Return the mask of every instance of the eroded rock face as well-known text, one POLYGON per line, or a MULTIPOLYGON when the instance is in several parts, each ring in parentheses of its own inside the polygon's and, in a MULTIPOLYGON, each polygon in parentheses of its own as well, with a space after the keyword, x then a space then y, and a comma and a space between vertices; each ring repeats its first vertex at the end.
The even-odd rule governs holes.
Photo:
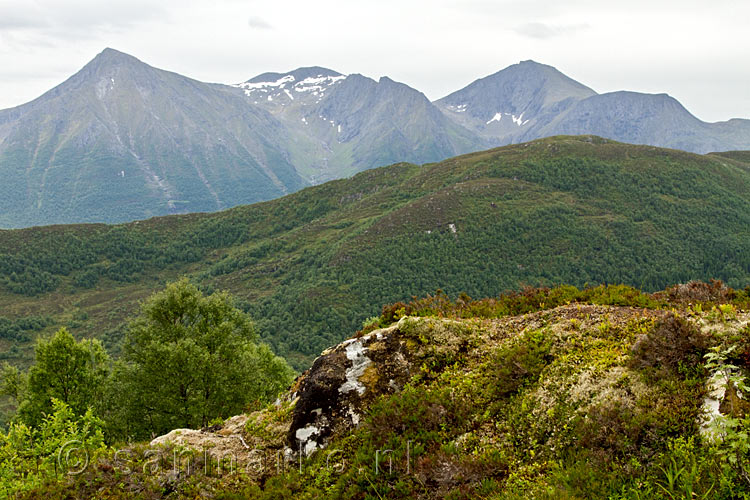
POLYGON ((150 443, 151 447, 165 446, 171 444, 179 445, 196 450, 209 450, 213 454, 220 456, 226 456, 230 455, 236 458, 245 458, 251 449, 244 439, 242 433, 248 415, 240 415, 228 419, 221 427, 215 431, 206 430, 178 429, 173 430, 167 434, 153 439, 150 443))

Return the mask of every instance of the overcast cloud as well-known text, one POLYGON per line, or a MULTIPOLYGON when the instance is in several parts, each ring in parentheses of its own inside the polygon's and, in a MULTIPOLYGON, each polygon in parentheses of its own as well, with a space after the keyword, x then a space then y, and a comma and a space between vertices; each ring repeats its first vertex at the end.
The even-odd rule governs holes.
POLYGON ((0 109, 25 103, 65 80, 107 46, 127 52, 152 65, 206 81, 232 83, 243 81, 265 71, 286 71, 300 66, 321 65, 345 73, 360 73, 376 78, 385 75, 419 89, 434 100, 518 61, 530 59, 549 64, 599 92, 626 90, 672 94, 700 119, 714 121, 737 117, 750 118, 750 38, 747 33, 750 5, 746 0, 661 0, 633 0, 626 2, 535 0, 340 0, 297 1, 245 0, 165 0, 150 2, 143 0, 0 0, 0 109))

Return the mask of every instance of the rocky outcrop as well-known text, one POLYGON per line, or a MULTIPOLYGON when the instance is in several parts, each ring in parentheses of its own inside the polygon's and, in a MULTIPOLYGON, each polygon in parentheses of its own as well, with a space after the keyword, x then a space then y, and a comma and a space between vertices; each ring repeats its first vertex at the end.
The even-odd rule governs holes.
MULTIPOLYGON (((68 498, 286 498, 364 498, 376 491, 392 491, 394 477, 401 483, 399 496, 425 500, 459 497, 492 485, 491 498, 535 490, 555 497, 589 498, 588 480, 575 495, 557 494, 561 476, 577 481, 582 469, 607 478, 607 486, 624 477, 640 492, 643 477, 663 477, 665 463, 680 464, 685 450, 707 450, 705 457, 734 443, 726 440, 738 420, 750 414, 746 385, 741 382, 750 367, 750 305, 744 300, 707 306, 689 302, 679 309, 654 305, 650 308, 576 303, 509 316, 497 312, 462 302, 450 320, 439 315, 442 309, 432 309, 437 317, 406 317, 386 328, 362 333, 324 352, 273 405, 204 430, 178 429, 152 441, 150 447, 139 445, 100 459, 95 469, 75 478, 77 491, 68 498), (573 464, 573 476, 562 476, 560 467, 535 476, 550 463, 573 464)), ((712 457, 700 474, 705 493, 714 491, 716 463, 712 457)), ((685 296, 697 297, 695 286, 675 291, 685 296)), ((387 308, 382 318, 390 318, 406 309, 387 308)), ((605 300, 623 299, 623 295, 609 296, 605 300)))
POLYGON ((240 458, 245 456, 251 448, 246 442, 243 436, 243 432, 248 416, 243 414, 229 419, 217 429, 194 430, 190 429, 175 429, 165 435, 153 439, 150 444, 153 447, 166 446, 171 444, 199 450, 208 450, 221 456, 231 455, 240 458))
MULTIPOLYGON (((580 410, 585 412, 591 401, 600 401, 599 395, 616 393, 617 380, 643 366, 666 366, 668 359, 663 356, 675 354, 681 344, 672 338, 683 336, 690 341, 697 334, 690 321, 672 335, 669 329, 675 319, 669 312, 589 305, 570 305, 521 316, 480 320, 403 317, 394 325, 352 338, 323 352, 314 362, 311 368, 299 376, 289 391, 266 409, 230 419, 217 428, 205 430, 177 429, 152 441, 151 446, 176 444, 195 449, 209 449, 222 455, 230 453, 240 461, 253 457, 260 450, 290 461, 327 447, 335 437, 344 435, 365 422, 369 407, 380 398, 399 392, 409 383, 421 384, 456 361, 472 359, 470 365, 481 363, 496 348, 525 332, 546 329, 560 352, 570 349, 570 339, 590 330, 606 337, 610 328, 626 329, 636 317, 657 324, 650 336, 638 335, 633 338, 627 366, 619 364, 606 373, 575 372, 565 384, 553 377, 558 385, 568 385, 570 400, 590 401, 580 410)), ((698 320, 697 325, 703 335, 722 334, 715 329, 737 331, 750 325, 750 314, 741 314, 731 322, 698 320)), ((710 389, 704 409, 706 419, 720 414, 719 405, 726 405, 724 386, 710 389)), ((633 383, 628 397, 620 397, 621 401, 629 400, 646 389, 633 383)))

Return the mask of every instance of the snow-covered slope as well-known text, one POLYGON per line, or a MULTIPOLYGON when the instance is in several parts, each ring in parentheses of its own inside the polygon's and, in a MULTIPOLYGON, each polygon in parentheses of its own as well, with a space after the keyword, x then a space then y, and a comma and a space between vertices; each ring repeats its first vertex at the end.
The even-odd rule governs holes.
POLYGON ((262 105, 272 111, 280 112, 279 107, 297 103, 307 105, 319 103, 334 86, 344 80, 346 76, 332 70, 320 67, 308 67, 299 69, 286 73, 264 73, 245 82, 233 85, 243 90, 245 94, 254 104, 262 105))

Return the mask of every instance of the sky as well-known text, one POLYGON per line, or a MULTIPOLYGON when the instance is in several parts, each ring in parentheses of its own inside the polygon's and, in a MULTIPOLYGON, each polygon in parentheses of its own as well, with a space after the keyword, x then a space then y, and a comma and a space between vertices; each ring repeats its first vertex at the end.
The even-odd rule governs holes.
POLYGON ((0 110, 28 102, 71 76, 106 47, 126 52, 153 66, 208 82, 237 83, 267 71, 282 72, 304 66, 323 66, 345 73, 359 73, 375 78, 386 75, 422 91, 433 100, 517 62, 530 59, 553 66, 600 93, 621 90, 671 94, 698 118, 708 121, 750 117, 750 38, 748 34, 749 0, 632 0, 625 2, 605 0, 295 0, 159 0, 0 0, 0 110))

